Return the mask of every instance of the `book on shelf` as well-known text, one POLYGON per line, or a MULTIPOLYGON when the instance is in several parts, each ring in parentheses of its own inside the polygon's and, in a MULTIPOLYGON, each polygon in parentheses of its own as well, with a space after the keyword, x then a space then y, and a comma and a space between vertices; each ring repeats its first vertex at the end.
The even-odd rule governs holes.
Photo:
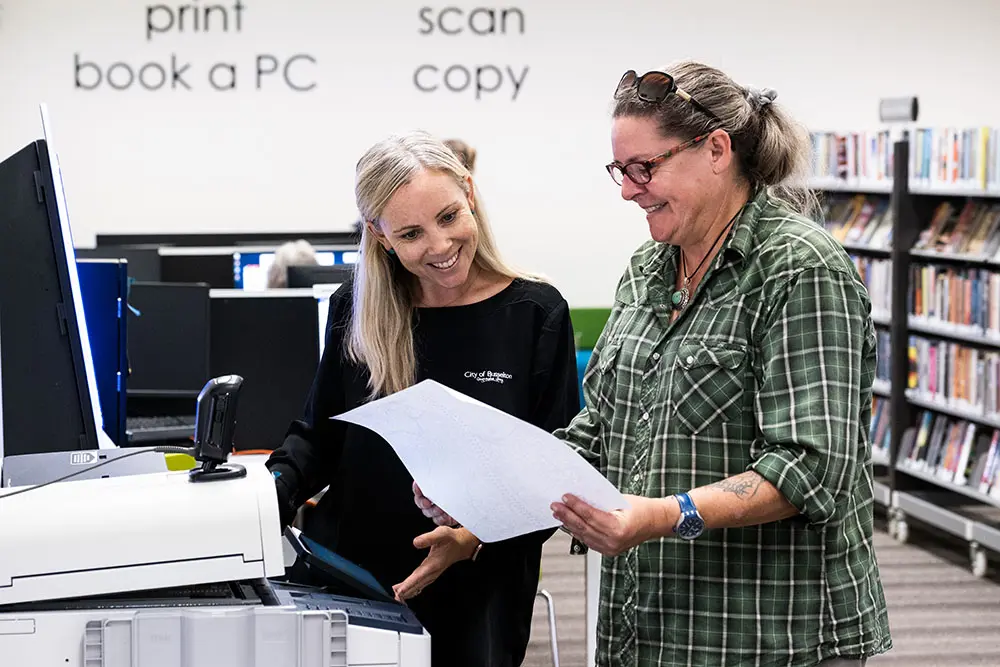
POLYGON ((822 216, 824 225, 831 235, 843 244, 887 250, 891 248, 892 218, 888 196, 831 194, 822 200, 822 216))
POLYGON ((952 485, 964 488, 1000 500, 1000 430, 928 410, 918 412, 916 425, 909 428, 901 440, 901 447, 897 461, 897 467, 923 475, 942 482, 945 486, 952 485))
POLYGON ((958 333, 974 335, 984 335, 1000 340, 1000 271, 970 267, 941 266, 932 264, 911 263, 907 297, 908 310, 913 324, 927 324, 940 326, 958 333))
POLYGON ((876 359, 876 379, 888 384, 891 378, 891 336, 889 331, 880 329, 876 331, 877 338, 876 359))
POLYGON ((893 143, 895 138, 889 129, 875 129, 877 130, 854 132, 812 132, 813 160, 813 176, 819 179, 834 179, 847 182, 891 182, 893 171, 893 143))
POLYGON ((873 461, 877 463, 886 463, 890 460, 891 424, 891 404, 890 399, 876 396, 873 400, 872 415, 870 431, 870 437, 873 461))
POLYGON ((910 132, 910 166, 911 182, 932 187, 945 185, 960 188, 990 190, 1000 186, 1000 153, 997 149, 1000 136, 997 129, 986 127, 969 128, 916 128, 910 132))
POLYGON ((978 474, 973 476, 973 481, 981 493, 990 493, 996 497, 1000 497, 1000 430, 996 430, 993 434, 988 447, 978 474))
POLYGON ((971 258, 1000 260, 1000 203, 969 199, 960 208, 952 202, 943 202, 937 206, 928 225, 920 234, 913 247, 916 250, 966 255, 971 258))
POLYGON ((904 129, 908 133, 910 189, 949 190, 957 193, 1000 192, 1000 129, 988 127, 952 127, 934 128, 909 126, 844 132, 818 131, 811 132, 813 151, 813 177, 819 182, 833 182, 861 188, 884 186, 891 183, 893 172, 893 144, 902 138, 904 129))
POLYGON ((861 278, 867 289, 871 303, 873 317, 882 321, 888 321, 891 312, 892 298, 891 260, 866 256, 848 252, 861 278))
POLYGON ((919 398, 987 418, 1000 420, 1000 350, 985 350, 947 341, 926 338, 914 335, 909 337, 908 348, 909 363, 908 389, 919 398))

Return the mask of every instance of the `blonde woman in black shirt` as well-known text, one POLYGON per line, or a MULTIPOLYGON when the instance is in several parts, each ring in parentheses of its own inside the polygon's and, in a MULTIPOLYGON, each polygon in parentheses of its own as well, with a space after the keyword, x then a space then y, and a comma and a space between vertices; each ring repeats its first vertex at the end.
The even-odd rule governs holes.
POLYGON ((568 424, 580 408, 573 336, 567 303, 553 286, 513 270, 501 258, 469 169, 441 142, 421 132, 388 138, 369 149, 357 164, 356 200, 363 219, 361 256, 353 281, 342 286, 331 299, 325 350, 302 419, 293 423, 283 444, 267 462, 275 477, 283 523, 289 522, 302 502, 330 485, 304 528, 308 535, 365 568, 411 607, 432 637, 433 665, 513 667, 522 663, 528 641, 542 545, 552 530, 484 546, 464 528, 437 527, 413 503, 413 480, 390 446, 373 432, 329 417, 430 378, 551 432, 568 424))

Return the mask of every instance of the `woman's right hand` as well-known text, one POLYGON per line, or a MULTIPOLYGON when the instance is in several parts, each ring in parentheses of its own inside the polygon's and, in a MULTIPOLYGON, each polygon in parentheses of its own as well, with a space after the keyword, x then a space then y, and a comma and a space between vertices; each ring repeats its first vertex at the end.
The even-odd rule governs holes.
POLYGON ((455 526, 459 523, 442 510, 428 498, 424 496, 415 480, 412 486, 415 504, 419 507, 424 515, 433 520, 436 525, 441 526, 455 526))

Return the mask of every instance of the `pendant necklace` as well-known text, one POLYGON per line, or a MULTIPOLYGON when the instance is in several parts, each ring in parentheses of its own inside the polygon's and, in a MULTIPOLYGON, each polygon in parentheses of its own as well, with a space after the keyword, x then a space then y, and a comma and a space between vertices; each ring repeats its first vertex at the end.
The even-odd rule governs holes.
POLYGON ((682 249, 680 252, 681 256, 681 270, 684 275, 684 279, 681 288, 672 292, 670 299, 673 310, 679 311, 685 308, 688 304, 691 296, 689 286, 692 277, 697 274, 716 246, 743 209, 741 208, 726 225, 720 233, 706 254, 692 273, 686 273, 686 260, 682 249))

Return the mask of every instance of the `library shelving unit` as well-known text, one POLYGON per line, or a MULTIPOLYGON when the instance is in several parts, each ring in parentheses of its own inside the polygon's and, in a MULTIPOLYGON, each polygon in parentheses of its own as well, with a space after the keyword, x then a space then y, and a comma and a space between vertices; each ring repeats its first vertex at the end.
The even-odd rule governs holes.
MULTIPOLYGON (((886 510, 889 532, 899 543, 908 541, 911 522, 925 530, 938 531, 968 544, 972 573, 984 577, 992 554, 1000 554, 1000 246, 1000 157, 1000 133, 984 129, 963 138, 962 131, 944 130, 932 140, 921 130, 904 132, 896 139, 865 137, 855 145, 868 155, 852 155, 843 146, 818 158, 818 172, 840 171, 841 177, 819 176, 809 184, 827 204, 827 225, 852 256, 872 294, 873 320, 879 333, 879 372, 873 388, 873 461, 876 473, 875 502, 886 510), (863 159, 872 161, 860 171, 877 174, 871 178, 850 177, 845 161, 856 165, 863 159)), ((830 138, 814 135, 814 145, 830 138)))

